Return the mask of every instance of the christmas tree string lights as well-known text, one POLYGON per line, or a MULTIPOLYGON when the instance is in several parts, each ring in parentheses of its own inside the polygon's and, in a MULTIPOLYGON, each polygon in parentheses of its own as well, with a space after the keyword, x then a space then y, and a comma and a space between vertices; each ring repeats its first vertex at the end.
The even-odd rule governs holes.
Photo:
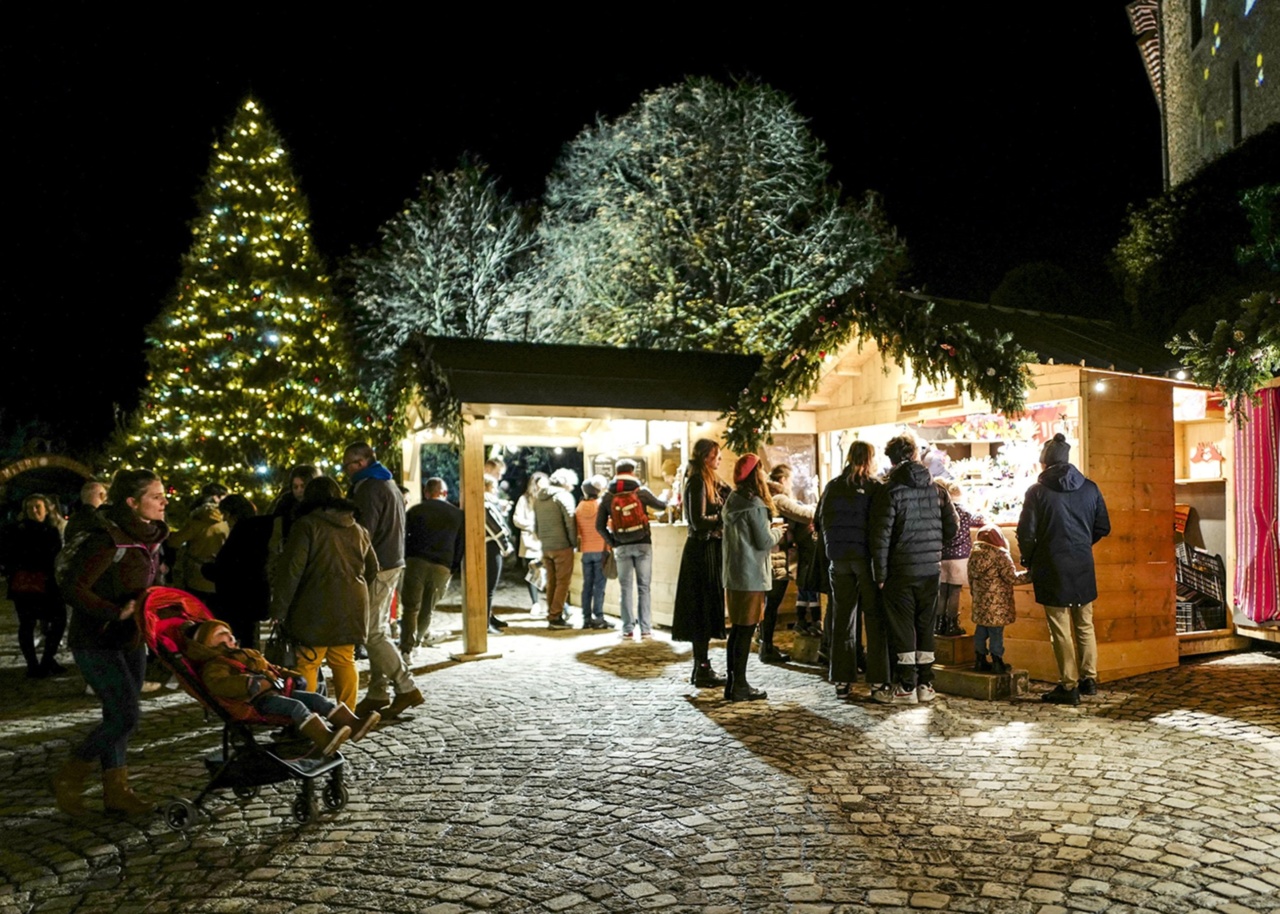
POLYGON ((197 200, 199 211, 192 223, 192 244, 185 256, 173 301, 148 329, 148 382, 138 409, 114 442, 113 456, 119 465, 154 468, 177 494, 193 493, 205 482, 218 481, 251 497, 270 495, 289 466, 304 462, 328 468, 348 441, 371 436, 373 422, 360 391, 350 385, 355 374, 342 344, 336 307, 309 231, 309 212, 279 134, 254 99, 246 99, 213 149, 209 170, 197 200))

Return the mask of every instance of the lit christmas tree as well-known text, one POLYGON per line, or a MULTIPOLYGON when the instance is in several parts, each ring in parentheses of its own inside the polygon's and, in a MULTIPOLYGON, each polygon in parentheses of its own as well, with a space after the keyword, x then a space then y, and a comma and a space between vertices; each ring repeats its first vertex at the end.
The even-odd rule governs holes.
POLYGON ((174 300, 148 329, 148 382, 138 410, 117 440, 114 455, 121 465, 153 468, 182 497, 215 480, 254 497, 270 495, 291 464, 310 463, 323 468, 334 464, 347 442, 372 436, 372 421, 361 393, 351 386, 355 373, 345 353, 333 299, 309 232, 309 214, 278 132, 253 99, 242 103, 221 141, 215 143, 208 176, 197 198, 198 214, 192 223, 193 244, 185 256, 174 300))

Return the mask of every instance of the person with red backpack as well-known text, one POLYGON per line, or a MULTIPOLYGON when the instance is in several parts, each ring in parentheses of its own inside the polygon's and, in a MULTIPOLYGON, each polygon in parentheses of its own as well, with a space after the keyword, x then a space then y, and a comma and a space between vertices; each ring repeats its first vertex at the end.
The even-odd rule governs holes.
POLYGON ((641 640, 652 638, 652 617, 650 591, 652 572, 652 541, 647 510, 664 511, 668 504, 654 494, 634 475, 637 463, 625 458, 616 461, 615 476, 602 495, 596 518, 596 528, 613 550, 618 572, 623 641, 630 640, 638 620, 641 640))

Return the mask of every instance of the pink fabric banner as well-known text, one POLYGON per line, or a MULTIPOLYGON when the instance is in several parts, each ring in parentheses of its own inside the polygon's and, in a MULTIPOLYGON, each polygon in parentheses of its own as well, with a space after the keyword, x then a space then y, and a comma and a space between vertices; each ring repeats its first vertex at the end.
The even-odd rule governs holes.
POLYGON ((1255 624, 1280 621, 1280 469, 1280 388, 1269 388, 1261 391, 1261 402, 1247 409, 1248 421, 1235 424, 1234 487, 1236 518, 1235 603, 1237 610, 1255 624))

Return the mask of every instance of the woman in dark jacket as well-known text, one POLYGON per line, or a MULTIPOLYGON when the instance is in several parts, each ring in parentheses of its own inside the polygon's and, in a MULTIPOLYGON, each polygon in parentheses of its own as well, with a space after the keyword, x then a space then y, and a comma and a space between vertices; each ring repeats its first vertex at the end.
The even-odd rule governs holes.
POLYGON ((219 619, 227 622, 241 649, 258 649, 258 624, 269 617, 270 590, 267 572, 268 551, 274 518, 270 516, 257 516, 255 507, 244 495, 234 494, 226 497, 219 507, 230 529, 229 536, 213 561, 204 564, 202 574, 215 584, 214 608, 219 619))
POLYGON ((682 556, 673 611, 672 639, 692 642, 693 654, 692 684, 699 687, 721 687, 726 681, 712 670, 708 657, 708 648, 711 638, 724 638, 725 605, 721 571, 722 520, 719 513, 729 488, 715 476, 721 459, 719 445, 711 439, 700 439, 694 444, 687 468, 683 500, 684 518, 688 526, 688 535, 682 556))
POLYGON ((66 626, 66 609, 54 578, 54 561, 63 544, 58 530, 50 521, 45 497, 34 493, 23 500, 24 518, 5 529, 0 549, 0 563, 8 578, 8 592, 19 620, 18 639, 21 652, 27 664, 26 678, 41 678, 66 672, 55 658, 66 626), (41 626, 44 643, 41 660, 37 660, 34 637, 37 625, 41 626))
POLYGON ((103 769, 104 805, 107 810, 136 816, 152 812, 154 805, 139 798, 129 787, 126 759, 127 741, 139 722, 141 689, 146 665, 146 653, 135 617, 139 597, 155 582, 159 571, 161 545, 169 532, 164 520, 167 498, 162 481, 150 470, 122 470, 117 473, 108 494, 109 506, 97 512, 92 537, 76 550, 70 585, 63 594, 72 606, 69 645, 83 677, 103 704, 103 720, 73 752, 72 757, 55 775, 54 784, 58 808, 71 815, 84 815, 83 785, 96 760, 103 769))
POLYGON ((308 691, 316 691, 320 664, 327 659, 333 678, 334 699, 355 708, 359 683, 353 648, 367 637, 368 584, 380 570, 368 532, 354 520, 355 505, 342 498, 341 489, 332 478, 321 476, 307 482, 297 516, 288 536, 273 585, 271 617, 282 623, 288 636, 297 643, 297 668, 306 678, 308 691))
POLYGON ((867 633, 866 677, 872 688, 871 698, 882 701, 891 695, 891 679, 885 617, 879 589, 871 574, 870 540, 868 526, 872 500, 883 485, 875 478, 875 447, 864 441, 855 441, 850 447, 845 471, 827 485, 820 502, 815 524, 820 533, 829 564, 833 607, 829 678, 835 684, 838 697, 847 697, 858 674, 860 613, 867 633))

